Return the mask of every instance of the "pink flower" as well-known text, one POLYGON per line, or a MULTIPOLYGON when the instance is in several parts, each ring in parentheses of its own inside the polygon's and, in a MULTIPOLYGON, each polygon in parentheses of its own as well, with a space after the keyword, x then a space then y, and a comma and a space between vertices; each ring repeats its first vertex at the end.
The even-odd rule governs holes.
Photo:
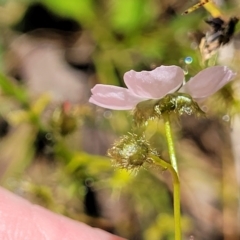
POLYGON ((124 81, 127 87, 125 88, 109 85, 98 84, 91 89, 92 95, 89 102, 105 108, 119 110, 129 110, 134 108, 140 102, 150 99, 160 99, 164 97, 168 94, 176 91, 183 85, 184 86, 178 91, 188 93, 195 101, 201 100, 208 97, 216 92, 235 77, 235 73, 225 66, 217 66, 206 68, 200 72, 184 85, 183 84, 184 78, 184 72, 179 66, 161 66, 151 71, 145 71, 137 72, 133 70, 129 71, 124 74, 124 81))

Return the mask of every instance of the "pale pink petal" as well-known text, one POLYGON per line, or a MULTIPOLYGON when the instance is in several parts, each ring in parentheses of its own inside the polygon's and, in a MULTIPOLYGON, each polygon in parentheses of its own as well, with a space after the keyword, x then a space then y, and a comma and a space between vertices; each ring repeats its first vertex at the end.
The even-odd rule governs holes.
POLYGON ((129 90, 125 88, 114 86, 109 85, 97 84, 91 90, 92 94, 93 94, 89 100, 89 102, 93 103, 94 104, 105 108, 119 110, 129 110, 134 108, 138 102, 145 100, 145 99, 135 95, 129 90))
POLYGON ((190 94, 194 99, 202 99, 207 97, 215 93, 216 92, 235 77, 237 73, 235 73, 225 66, 213 66, 215 67, 210 67, 201 71, 188 82, 186 83, 180 91, 183 91, 190 94))
POLYGON ((129 90, 135 94, 139 96, 148 98, 152 99, 154 98, 156 99, 164 97, 167 94, 176 91, 180 87, 183 82, 184 76, 183 70, 177 66, 161 66, 151 71, 145 71, 137 72, 133 70, 125 73, 124 78, 125 83, 129 90))

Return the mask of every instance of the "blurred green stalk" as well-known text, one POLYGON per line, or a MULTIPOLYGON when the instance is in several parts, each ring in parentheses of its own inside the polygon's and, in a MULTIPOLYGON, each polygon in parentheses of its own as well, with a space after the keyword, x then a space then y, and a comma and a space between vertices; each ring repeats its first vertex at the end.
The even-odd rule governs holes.
POLYGON ((182 239, 181 222, 180 200, 180 183, 179 179, 177 162, 174 144, 173 140, 171 127, 170 122, 169 115, 165 114, 167 115, 163 115, 164 122, 165 128, 165 132, 167 140, 168 146, 169 155, 171 163, 171 167, 172 168, 168 167, 172 175, 173 179, 173 189, 174 209, 174 216, 175 236, 175 240, 180 240, 182 239))

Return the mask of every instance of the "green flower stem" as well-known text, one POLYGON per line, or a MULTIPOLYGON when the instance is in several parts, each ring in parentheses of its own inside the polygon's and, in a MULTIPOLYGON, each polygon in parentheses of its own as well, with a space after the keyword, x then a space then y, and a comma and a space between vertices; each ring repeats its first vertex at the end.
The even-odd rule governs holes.
MULTIPOLYGON (((174 215, 175 233, 175 240, 181 240, 182 238, 181 220, 180 197, 180 185, 179 178, 178 178, 177 179, 173 181, 173 188, 174 206, 174 215)), ((177 176, 178 177, 178 176, 179 175, 175 172, 177 176)))
POLYGON ((154 162, 154 164, 161 166, 161 167, 169 170, 172 176, 173 180, 173 189, 174 207, 174 218, 175 236, 175 240, 181 240, 182 238, 181 221, 180 202, 180 183, 179 179, 178 174, 171 164, 170 164, 165 161, 154 155, 151 155, 150 157, 154 162))
POLYGON ((165 127, 165 131, 168 145, 169 154, 172 167, 173 167, 177 174, 178 174, 178 169, 176 157, 174 144, 173 140, 171 127, 170 122, 169 115, 165 114, 167 115, 163 115, 164 123, 165 127))
POLYGON ((169 115, 165 114, 167 115, 163 115, 166 136, 168 145, 168 149, 171 163, 171 167, 169 166, 167 167, 171 173, 173 177, 173 188, 174 208, 174 212, 175 232, 175 240, 180 240, 182 239, 181 228, 181 221, 180 202, 180 183, 178 173, 178 169, 176 156, 172 133, 170 122, 169 115))

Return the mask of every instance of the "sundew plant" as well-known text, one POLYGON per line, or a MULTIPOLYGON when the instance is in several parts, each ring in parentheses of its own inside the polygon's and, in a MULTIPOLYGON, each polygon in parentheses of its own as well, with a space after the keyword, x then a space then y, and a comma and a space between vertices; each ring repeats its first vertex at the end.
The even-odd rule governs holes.
POLYGON ((99 106, 111 109, 122 110, 132 109, 134 113, 133 118, 134 125, 133 132, 124 136, 109 149, 108 154, 112 159, 114 165, 131 171, 139 170, 140 166, 148 165, 152 166, 159 165, 163 168, 170 171, 173 179, 174 205, 175 233, 175 239, 178 240, 182 239, 180 216, 180 178, 170 122, 171 115, 181 115, 185 114, 190 115, 194 114, 197 116, 204 114, 197 102, 209 97, 234 78, 236 74, 225 66, 215 66, 204 69, 191 79, 185 84, 183 84, 184 78, 184 72, 180 67, 174 66, 161 66, 151 71, 136 72, 132 70, 124 74, 124 80, 128 89, 114 86, 104 85, 96 85, 92 90, 92 95, 89 101, 99 106), (151 148, 151 144, 145 139, 145 135, 142 126, 147 127, 147 122, 152 119, 163 119, 168 147, 170 163, 160 158, 156 150, 151 148))
MULTIPOLYGON (((207 114, 201 109, 201 103, 219 90, 236 77, 236 73, 226 66, 213 66, 205 68, 194 76, 189 79, 185 79, 185 71, 181 67, 173 65, 167 66, 162 65, 150 71, 144 71, 138 72, 131 70, 125 73, 123 77, 126 88, 110 85, 98 84, 91 89, 92 95, 89 100, 89 102, 104 108, 115 110, 131 110, 133 114, 133 124, 132 131, 123 136, 117 141, 113 145, 108 151, 108 155, 111 159, 114 167, 125 169, 131 172, 137 173, 141 167, 150 167, 159 166, 164 170, 169 170, 172 176, 173 186, 174 227, 175 231, 175 240, 182 240, 180 201, 180 190, 181 174, 179 173, 176 152, 174 144, 174 135, 170 123, 173 116, 194 115, 197 117, 203 117, 207 114), (146 138, 145 131, 150 120, 162 120, 162 124, 164 124, 170 162, 162 158, 157 151, 146 138)), ((218 30, 218 24, 221 19, 219 15, 211 21, 215 36, 210 41, 206 34, 207 47, 219 37, 216 33, 221 34, 225 37, 224 29, 218 30)), ((186 14, 207 3, 203 0, 202 3, 195 5, 183 14, 186 14)), ((209 10, 213 16, 220 14, 214 4, 209 10)), ((187 65, 191 61, 191 56, 185 59, 187 65)), ((219 39, 219 47, 224 43, 219 39)), ((230 32, 228 38, 233 34, 234 30, 230 32)), ((211 49, 208 54, 211 55, 211 49)))
POLYGON ((240 61, 239 18, 240 6, 234 1, 197 0, 193 2, 182 0, 106 0, 102 1, 84 0, 49 0, 35 1, 5 0, 0 2, 0 176, 0 191, 4 188, 35 204, 72 219, 130 240, 239 240, 240 234, 239 192, 240 186, 240 151, 239 145, 240 123, 239 117, 240 109, 239 65, 240 61))

